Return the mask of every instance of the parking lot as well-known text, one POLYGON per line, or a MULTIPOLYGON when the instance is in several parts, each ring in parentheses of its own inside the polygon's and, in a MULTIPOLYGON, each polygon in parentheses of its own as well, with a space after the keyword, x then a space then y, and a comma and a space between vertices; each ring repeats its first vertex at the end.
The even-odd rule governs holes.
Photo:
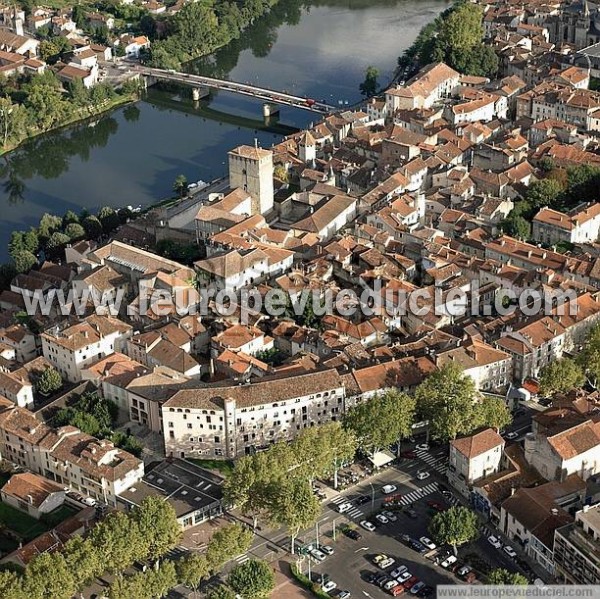
MULTIPOLYGON (((309 564, 312 579, 321 582, 332 581, 337 586, 329 593, 334 597, 344 597, 341 591, 348 591, 351 597, 390 597, 394 589, 384 590, 377 583, 392 585, 390 573, 404 566, 411 576, 406 586, 423 581, 414 597, 432 595, 436 586, 442 584, 465 584, 466 572, 471 570, 477 584, 489 569, 501 568, 528 574, 520 568, 517 560, 508 556, 501 547, 495 549, 486 538, 494 532, 484 529, 476 541, 459 549, 457 560, 446 568, 441 566, 452 552, 446 547, 420 552, 410 547, 420 548, 413 542, 428 536, 428 523, 437 510, 461 503, 459 499, 449 491, 443 480, 445 469, 445 452, 434 448, 420 454, 416 459, 406 459, 378 476, 374 482, 359 484, 350 491, 333 497, 326 503, 324 513, 314 535, 308 533, 302 540, 305 545, 327 545, 333 547, 333 554, 321 557, 322 561, 304 556, 299 563, 303 572, 308 574, 309 564), (386 509, 385 497, 394 497, 396 505, 392 511, 396 519, 382 524, 374 515, 386 509), (393 563, 383 569, 374 563, 375 558, 383 554, 393 559, 393 563), (342 532, 346 526, 359 533, 360 539, 352 539, 342 532), (362 523, 366 520, 376 525, 375 531, 368 531, 362 523), (385 485, 392 485, 397 488, 386 495, 382 492, 385 485), (427 471, 429 476, 419 481, 417 473, 427 471), (343 512, 339 514, 340 506, 347 503, 351 504, 343 512), (372 582, 377 577, 381 580, 372 582), (389 576, 382 580, 384 574, 389 576)), ((399 574, 398 580, 406 579, 406 574, 399 574)), ((408 588, 401 593, 411 595, 408 588)))

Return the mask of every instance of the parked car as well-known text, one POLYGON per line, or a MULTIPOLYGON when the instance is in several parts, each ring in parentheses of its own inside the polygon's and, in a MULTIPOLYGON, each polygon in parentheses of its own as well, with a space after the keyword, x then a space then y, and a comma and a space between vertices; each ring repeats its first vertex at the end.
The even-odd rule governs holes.
POLYGON ((337 599, 350 599, 351 595, 350 591, 346 590, 342 590, 338 592, 337 599))
POLYGON ((416 576, 412 576, 412 577, 403 583, 403 585, 406 590, 410 590, 413 586, 419 582, 419 580, 416 576))
POLYGON ((377 579, 378 575, 376 572, 368 571, 366 571, 361 574, 361 576, 366 582, 370 584, 374 584, 376 579, 377 579))
POLYGON ((404 587, 401 585, 400 585, 393 588, 389 591, 391 595, 395 597, 400 595, 404 593, 405 591, 404 587))
POLYGON ((330 580, 326 582, 321 587, 323 591, 328 593, 337 588, 337 584, 334 581, 330 580))
POLYGON ((445 559, 441 562, 440 566, 446 569, 450 569, 457 561, 457 557, 454 555, 450 555, 445 559))
POLYGON ((519 434, 513 431, 506 433, 505 438, 508 440, 513 440, 518 438, 519 436, 519 434))
POLYGON ((429 478, 430 474, 428 471, 420 471, 418 472, 417 473, 417 479, 420 480, 424 480, 428 478, 429 478))
POLYGON ((395 562, 394 558, 389 557, 381 562, 377 565, 382 569, 386 569, 393 565, 395 562))
POLYGON ((414 459, 418 456, 417 455, 414 451, 405 451, 400 454, 402 458, 407 459, 414 459))
POLYGON ((385 524, 389 523, 389 519, 384 515, 381 513, 375 515, 376 520, 380 522, 381 524, 385 524))
POLYGON ((350 528, 346 528, 342 531, 347 537, 353 540, 359 540, 363 537, 362 536, 360 532, 354 529, 350 528))
POLYGON ((435 589, 429 585, 425 585, 425 586, 421 588, 419 592, 416 594, 420 597, 428 597, 434 594, 435 589))
POLYGON ((411 594, 415 595, 418 593, 426 586, 424 582, 420 581, 418 582, 412 586, 410 590, 411 594))
POLYGON ((429 451, 430 447, 427 443, 420 443, 422 444, 417 444, 415 447, 416 450, 421 451, 429 451))
POLYGON ((431 541, 428 537, 422 536, 419 540, 426 548, 432 550, 436 548, 436 544, 431 541))
POLYGON ((371 532, 375 531, 376 527, 373 523, 367 520, 364 520, 360 522, 360 526, 361 526, 368 531, 371 532))
POLYGON ((416 540, 412 540, 409 542, 409 546, 415 551, 420 552, 418 553, 423 553, 427 552, 427 549, 423 544, 416 540))
POLYGON ((503 549, 504 551, 509 557, 514 558, 515 558, 517 554, 515 550, 510 546, 509 545, 505 545, 503 549))
POLYGON ((390 576, 394 578, 398 578, 400 576, 408 570, 406 566, 405 565, 401 565, 395 569, 390 573, 390 576))
POLYGON ((390 484, 387 484, 382 487, 382 493, 388 495, 395 492, 398 488, 394 485, 390 484))
POLYGON ((362 505, 371 501, 370 497, 366 495, 364 495, 357 497, 354 501, 354 503, 358 506, 362 505))
POLYGON ((385 510, 384 510, 380 513, 383 515, 390 521, 394 522, 397 521, 397 516, 393 512, 385 510))
POLYGON ((412 576, 412 575, 409 571, 405 571, 396 577, 397 580, 401 583, 403 583, 410 579, 412 576))
POLYGON ((400 584, 394 579, 390 579, 384 584, 382 588, 387 591, 388 591, 400 584))
POLYGON ((373 563, 376 565, 378 565, 381 564, 379 563, 388 559, 388 556, 385 554, 377 554, 373 559, 373 563))
POLYGON ((418 518, 418 514, 417 513, 414 509, 410 508, 409 508, 405 510, 405 512, 409 518, 413 519, 417 519, 418 518))
POLYGON ((440 503, 433 500, 428 500, 427 505, 433 509, 434 509, 439 512, 445 511, 447 507, 440 503))
POLYGON ((328 545, 319 545, 319 550, 326 555, 332 555, 334 552, 334 548, 328 545))
POLYGON ((488 541, 494 548, 499 549, 503 546, 500 540, 495 536, 492 535, 487 538, 488 541))
POLYGON ((315 548, 310 551, 310 554, 316 561, 321 562, 325 560, 327 556, 318 549, 315 548))

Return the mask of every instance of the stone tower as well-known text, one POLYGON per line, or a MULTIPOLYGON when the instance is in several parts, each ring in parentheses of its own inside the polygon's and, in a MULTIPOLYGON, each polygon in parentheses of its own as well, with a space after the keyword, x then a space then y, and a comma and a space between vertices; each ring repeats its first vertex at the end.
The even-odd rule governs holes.
POLYGON ((250 146, 240 146, 229 152, 229 169, 230 185, 232 189, 239 188, 248 192, 252 199, 252 214, 268 214, 273 208, 273 198, 274 194, 273 181, 273 155, 272 151, 250 146))
POLYGON ((298 144, 299 159, 311 167, 316 159, 316 142, 310 131, 306 130, 299 139, 298 144))

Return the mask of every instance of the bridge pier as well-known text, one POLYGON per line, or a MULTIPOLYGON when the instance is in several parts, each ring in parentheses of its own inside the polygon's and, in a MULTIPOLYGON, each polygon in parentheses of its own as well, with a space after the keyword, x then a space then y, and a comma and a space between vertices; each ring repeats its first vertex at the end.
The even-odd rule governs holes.
POLYGON ((268 118, 275 115, 279 113, 280 110, 278 106, 270 103, 264 103, 263 106, 263 117, 268 118))

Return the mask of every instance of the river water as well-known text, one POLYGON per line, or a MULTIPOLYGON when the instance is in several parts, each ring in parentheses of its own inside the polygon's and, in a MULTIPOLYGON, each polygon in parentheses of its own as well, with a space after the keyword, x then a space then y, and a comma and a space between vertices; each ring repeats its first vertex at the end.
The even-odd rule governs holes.
MULTIPOLYGON (((262 103, 228 93, 213 94, 209 100, 194 104, 187 94, 151 89, 142 102, 119 109, 91 124, 77 126, 36 139, 4 157, 0 166, 2 213, 0 220, 0 261, 7 260, 6 245, 11 232, 36 225, 44 211, 60 215, 69 209, 80 212, 84 207, 92 211, 103 205, 124 206, 146 205, 170 195, 175 176, 185 174, 189 181, 214 179, 226 173, 227 150, 243 143, 253 143, 255 137, 265 148, 277 142, 286 131, 285 127, 265 127, 262 117, 262 103)), ((360 99, 359 86, 367 66, 372 65, 380 70, 380 85, 390 80, 398 57, 412 42, 423 25, 435 18, 447 5, 443 0, 320 0, 308 6, 298 0, 282 0, 272 13, 254 24, 237 40, 210 57, 197 60, 187 66, 189 71, 253 83, 317 99, 342 107, 360 99)), ((319 115, 283 106, 279 118, 282 125, 304 128, 319 115)))

